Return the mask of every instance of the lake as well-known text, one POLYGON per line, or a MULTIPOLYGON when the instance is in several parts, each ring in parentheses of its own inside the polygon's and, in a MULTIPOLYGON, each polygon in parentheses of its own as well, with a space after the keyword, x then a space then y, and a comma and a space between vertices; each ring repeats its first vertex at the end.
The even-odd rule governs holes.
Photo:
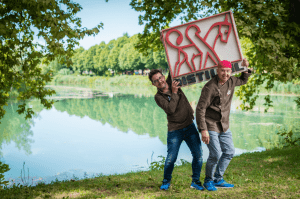
MULTIPOLYGON (((35 185, 40 182, 50 183, 51 181, 60 180, 78 179, 102 175, 119 174, 128 172, 148 169, 151 162, 161 160, 158 156, 167 156, 167 123, 166 114, 156 104, 154 100, 155 88, 132 88, 128 87, 122 88, 118 87, 110 88, 59 86, 55 86, 56 94, 53 98, 55 102, 52 108, 47 110, 36 99, 27 103, 37 114, 31 119, 25 120, 23 115, 19 115, 15 112, 18 106, 18 102, 11 102, 5 108, 7 112, 0 125, 0 160, 10 166, 11 170, 5 173, 5 178, 12 183, 35 185)), ((276 134, 278 127, 293 126, 298 129, 300 120, 300 114, 294 101, 297 97, 289 96, 271 96, 274 107, 270 108, 268 113, 264 113, 264 96, 260 96, 253 110, 247 112, 236 109, 241 103, 236 96, 233 99, 230 118, 230 128, 233 133, 233 139, 237 155, 248 152, 262 151, 282 144, 282 137, 276 134)), ((195 110, 201 91, 196 90, 184 90, 191 105, 195 110)), ((177 161, 178 165, 181 159, 191 162, 192 157, 187 145, 182 143, 177 161)), ((208 148, 202 143, 204 162, 208 156, 208 148)))

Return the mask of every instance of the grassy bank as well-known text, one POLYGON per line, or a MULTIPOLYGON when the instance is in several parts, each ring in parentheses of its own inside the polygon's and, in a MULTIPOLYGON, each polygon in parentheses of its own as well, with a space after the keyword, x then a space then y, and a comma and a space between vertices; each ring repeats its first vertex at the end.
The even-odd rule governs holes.
POLYGON ((53 77, 52 82, 52 83, 57 84, 81 85, 86 85, 90 84, 106 86, 110 85, 113 86, 151 86, 151 82, 149 81, 148 76, 132 75, 124 75, 111 77, 95 76, 91 77, 89 76, 85 76, 65 75, 57 75, 53 77))
MULTIPOLYGON (((199 191, 188 188, 191 182, 191 164, 187 163, 181 166, 175 167, 170 190, 164 191, 159 189, 163 175, 163 171, 151 171, 132 173, 121 175, 102 176, 90 179, 65 181, 66 182, 54 182, 48 185, 41 184, 35 187, 14 187, 10 189, 0 190, 0 195, 2 199, 9 198, 300 198, 300 147, 291 147, 280 149, 274 149, 262 152, 247 153, 233 158, 224 176, 227 181, 236 185, 233 189, 219 189, 217 192, 199 191)), ((204 163, 201 175, 201 182, 204 179, 205 167, 204 163)))
MULTIPOLYGON (((55 75, 51 83, 54 84, 77 85, 91 85, 104 87, 117 86, 123 86, 121 87, 130 86, 151 87, 151 83, 148 78, 148 76, 131 75, 131 76, 126 75, 110 77, 94 76, 95 77, 86 76, 64 75, 55 75)), ((300 85, 299 81, 290 82, 286 83, 282 83, 275 80, 274 87, 268 91, 265 89, 266 83, 260 86, 261 93, 272 94, 289 94, 300 95, 300 85)), ((200 89, 204 86, 205 82, 189 86, 188 89, 200 89)))

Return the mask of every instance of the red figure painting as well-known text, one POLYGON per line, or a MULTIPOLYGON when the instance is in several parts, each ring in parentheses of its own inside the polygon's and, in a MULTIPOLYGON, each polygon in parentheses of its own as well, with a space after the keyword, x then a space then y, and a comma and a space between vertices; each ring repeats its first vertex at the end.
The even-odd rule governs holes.
MULTIPOLYGON (((209 22, 199 20, 168 29, 162 31, 164 43, 170 68, 172 73, 172 77, 176 77, 216 67, 223 57, 228 54, 228 47, 226 47, 230 37, 235 38, 237 37, 237 33, 233 30, 234 26, 230 11, 222 15, 220 14, 215 18, 207 18, 209 22), (225 55, 221 58, 223 52, 225 55)), ((234 57, 229 61, 234 61, 241 60, 242 57, 237 39, 230 39, 236 43, 231 45, 235 45, 239 52, 235 53, 234 57)))

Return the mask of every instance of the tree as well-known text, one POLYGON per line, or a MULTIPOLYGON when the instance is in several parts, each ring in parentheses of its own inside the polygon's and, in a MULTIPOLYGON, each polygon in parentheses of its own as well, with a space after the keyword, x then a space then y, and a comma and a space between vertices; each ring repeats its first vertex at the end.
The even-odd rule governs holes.
POLYGON ((134 50, 135 50, 131 43, 128 43, 124 45, 120 52, 118 60, 120 66, 120 70, 123 71, 124 71, 129 67, 130 67, 129 61, 128 60, 128 56, 129 50, 130 48, 134 50))
MULTIPOLYGON (((49 67, 51 68, 51 72, 54 72, 52 73, 57 74, 61 69, 66 68, 67 68, 66 64, 65 63, 65 57, 56 57, 54 60, 49 63, 49 67)), ((46 63, 45 65, 47 65, 46 63)))
POLYGON ((160 50, 160 51, 153 52, 153 57, 154 61, 158 68, 167 69, 168 67, 166 56, 165 52, 164 50, 160 50))
POLYGON ((120 68, 123 72, 125 70, 144 69, 144 65, 141 60, 140 54, 134 47, 136 44, 138 40, 138 39, 137 35, 135 35, 130 38, 130 42, 124 45, 120 52, 118 60, 119 60, 120 68))
POLYGON ((95 72, 95 68, 93 59, 96 54, 97 46, 98 45, 95 45, 91 47, 86 51, 85 50, 84 57, 84 69, 88 71, 90 71, 90 70, 94 72, 95 72))
POLYGON ((109 42, 102 51, 101 50, 99 61, 99 65, 98 63, 99 68, 98 70, 102 73, 103 73, 109 69, 108 62, 108 57, 112 48, 113 48, 116 41, 114 38, 113 40, 109 41, 109 42))
POLYGON ((113 70, 118 71, 120 70, 120 68, 118 60, 119 55, 122 48, 125 44, 129 42, 129 37, 127 33, 126 33, 121 37, 120 37, 116 40, 113 48, 112 48, 108 57, 107 64, 108 68, 109 68, 113 70))
MULTIPOLYGON (((300 12, 295 8, 300 8, 300 0, 271 0, 267 1, 251 0, 230 0, 232 1, 222 0, 217 1, 209 0, 205 1, 181 0, 172 1, 156 0, 132 0, 130 4, 134 10, 144 13, 138 17, 141 25, 145 23, 145 27, 143 33, 139 35, 139 41, 136 46, 140 52, 146 54, 148 49, 153 49, 155 51, 163 49, 163 45, 160 41, 160 30, 168 28, 170 23, 177 17, 180 17, 182 23, 194 20, 218 13, 230 10, 233 12, 236 22, 238 32, 240 37, 250 39, 253 45, 247 54, 248 59, 255 72, 246 85, 240 87, 237 93, 243 101, 241 108, 247 110, 252 109, 255 104, 260 85, 267 80, 267 90, 272 88, 275 80, 282 82, 286 82, 296 78, 300 78, 300 12)), ((272 106, 270 96, 265 96, 266 107, 272 106)), ((300 108, 300 97, 296 101, 300 108)))
POLYGON ((17 113, 26 113, 26 118, 31 118, 33 111, 31 108, 26 108, 26 100, 32 97, 38 98, 45 107, 50 108, 54 101, 44 98, 48 95, 52 95, 54 91, 44 88, 45 84, 51 80, 49 73, 45 74, 41 74, 41 68, 37 66, 43 58, 47 64, 58 56, 62 57, 65 56, 67 66, 70 66, 74 47, 79 44, 78 40, 83 38, 86 35, 96 35, 103 24, 101 23, 93 29, 81 28, 81 20, 75 16, 82 8, 79 4, 73 3, 69 0, 47 0, 46 2, 42 0, 28 0, 24 1, 12 0, 1 0, 0 5, 0 93, 0 119, 4 116, 5 112, 4 108, 9 98, 9 92, 12 88, 17 90, 24 85, 25 90, 20 92, 18 98, 21 103, 18 107, 17 113), (38 37, 42 42, 37 41, 38 37))
POLYGON ((148 51, 147 55, 144 55, 140 53, 141 62, 144 64, 144 68, 152 69, 153 68, 157 68, 155 63, 154 60, 153 55, 153 51, 152 49, 148 49, 148 51))
POLYGON ((101 74, 100 69, 101 69, 100 65, 99 61, 100 63, 100 56, 102 51, 105 47, 106 45, 104 41, 102 41, 98 46, 96 50, 96 53, 94 57, 93 56, 94 67, 97 74, 98 75, 100 75, 101 74))
POLYGON ((86 50, 82 47, 79 47, 81 48, 77 48, 74 52, 74 56, 73 54, 72 61, 73 65, 72 66, 75 71, 80 71, 80 74, 83 70, 84 59, 83 55, 85 51, 86 50))

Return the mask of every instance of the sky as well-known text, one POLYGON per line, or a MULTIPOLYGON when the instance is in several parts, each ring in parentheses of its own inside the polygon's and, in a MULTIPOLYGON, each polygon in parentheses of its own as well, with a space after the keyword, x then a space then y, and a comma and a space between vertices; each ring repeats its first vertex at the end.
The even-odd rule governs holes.
POLYGON ((80 17, 82 21, 82 27, 93 28, 97 26, 100 22, 104 23, 104 28, 95 36, 87 36, 82 40, 80 40, 80 45, 86 49, 90 48, 90 47, 100 43, 103 41, 107 44, 111 40, 123 36, 123 34, 127 32, 131 36, 138 33, 142 33, 144 26, 140 26, 138 23, 138 17, 141 13, 133 10, 129 4, 132 0, 110 0, 106 3, 105 0, 72 0, 75 2, 80 4, 83 8, 76 16, 80 17))
MULTIPOLYGON (((84 47, 86 50, 92 46, 99 44, 103 41, 107 44, 111 40, 123 36, 123 34, 127 32, 129 36, 133 36, 134 34, 143 33, 144 25, 138 25, 138 17, 141 13, 134 10, 129 4, 132 0, 110 0, 106 3, 105 0, 72 0, 75 2, 80 4, 83 8, 76 16, 80 17, 82 21, 82 26, 90 29, 96 27, 100 22, 104 23, 104 28, 100 29, 100 33, 94 37, 95 36, 87 36, 82 40, 80 40, 80 46, 84 47)), ((171 26, 180 24, 180 20, 174 20, 171 26)))

